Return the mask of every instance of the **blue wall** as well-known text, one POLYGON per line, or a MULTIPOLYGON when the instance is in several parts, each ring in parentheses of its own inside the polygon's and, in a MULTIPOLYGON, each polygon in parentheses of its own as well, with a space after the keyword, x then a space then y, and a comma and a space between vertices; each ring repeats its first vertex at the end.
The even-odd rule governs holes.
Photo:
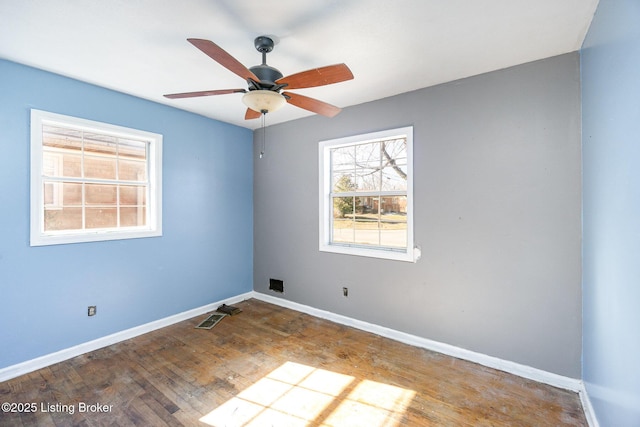
POLYGON ((0 257, 0 368, 5 367, 252 290, 253 248, 253 178, 252 131, 32 68, 0 60, 0 257), (29 247, 29 115, 32 108, 163 134, 163 237, 37 247, 29 247), (87 317, 88 305, 97 305, 98 315, 87 317))
POLYGON ((636 0, 601 0, 581 52, 583 121, 583 378, 598 419, 602 426, 640 426, 640 250, 640 3, 636 0))

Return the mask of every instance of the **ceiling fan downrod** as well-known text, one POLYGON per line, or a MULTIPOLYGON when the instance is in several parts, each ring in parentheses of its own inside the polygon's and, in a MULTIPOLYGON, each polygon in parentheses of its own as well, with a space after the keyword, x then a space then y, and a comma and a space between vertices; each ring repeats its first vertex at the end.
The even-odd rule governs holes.
POLYGON ((270 38, 266 36, 258 36, 254 41, 254 45, 257 51, 262 53, 262 65, 266 65, 266 54, 272 51, 275 45, 274 41, 270 38))

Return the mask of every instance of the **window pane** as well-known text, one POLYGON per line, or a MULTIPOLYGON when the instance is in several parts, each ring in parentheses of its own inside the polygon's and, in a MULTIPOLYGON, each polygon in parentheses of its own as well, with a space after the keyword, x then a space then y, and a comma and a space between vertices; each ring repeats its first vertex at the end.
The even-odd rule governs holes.
POLYGON ((333 200, 333 219, 332 242, 351 243, 353 242, 353 233, 354 223, 353 219, 354 215, 354 197, 335 197, 333 200))
POLYGON ((379 197, 372 197, 355 197, 355 205, 354 226, 355 230, 354 243, 366 245, 379 245, 379 213, 379 197))
POLYGON ((397 219, 401 219, 406 222, 407 202, 407 196, 387 196, 385 197, 381 197, 381 212, 383 215, 383 220, 386 218, 390 218, 395 221, 397 219))
POLYGON ((78 183, 63 183, 62 204, 65 206, 82 206, 82 184, 78 183))
POLYGON ((350 192, 355 191, 357 188, 355 184, 355 176, 351 173, 343 172, 333 173, 333 193, 350 192))
POLYGON ((61 209, 45 209, 44 214, 44 232, 51 231, 74 230, 82 228, 82 208, 78 207, 65 207, 61 209))
POLYGON ((113 228, 117 226, 117 208, 85 208, 85 225, 87 229, 96 228, 113 228))
POLYGON ((84 173, 86 178, 111 179, 116 179, 116 157, 98 157, 85 155, 84 160, 84 173))
POLYGON ((146 223, 146 211, 145 207, 141 206, 139 207, 124 207, 120 208, 120 226, 123 227, 144 226, 146 223))
POLYGON ((43 154, 43 159, 42 172, 43 176, 50 177, 57 177, 61 176, 62 170, 62 154, 44 151, 43 154))
POLYGON ((143 186, 120 186, 120 205, 127 205, 140 206, 146 204, 146 188, 143 186))
POLYGON ((356 167, 356 186, 358 190, 369 191, 377 191, 380 187, 380 143, 374 142, 375 143, 362 144, 356 146, 356 157, 355 161, 356 167))
POLYGON ((333 204, 334 218, 342 219, 343 218, 348 218, 353 219, 354 207, 354 197, 334 197, 333 204))
POLYGON ((362 245, 379 245, 380 240, 379 229, 379 224, 377 219, 373 219, 364 217, 357 217, 355 223, 355 230, 354 243, 362 245))
POLYGON ((380 231, 380 244, 387 247, 406 248, 407 244, 407 232, 406 223, 398 223, 396 227, 392 228, 386 228, 383 223, 383 227, 380 231))
POLYGON ((355 146, 348 146, 346 147, 342 147, 336 148, 331 150, 331 160, 332 170, 336 172, 345 171, 353 171, 355 164, 355 146))
POLYGON ((134 160, 145 160, 147 157, 147 142, 135 140, 125 139, 119 139, 119 154, 121 157, 128 158, 134 160))
POLYGON ((406 196, 394 196, 390 197, 381 197, 381 222, 380 226, 381 232, 381 243, 383 246, 403 248, 407 247, 407 200, 406 196))
POLYGON ((62 184, 57 182, 49 182, 45 181, 43 184, 44 186, 43 191, 44 201, 45 207, 51 208, 52 207, 61 207, 62 201, 60 192, 62 184))
POLYGON ((82 131, 78 130, 62 128, 48 125, 42 125, 42 135, 43 139, 42 144, 44 150, 49 150, 52 148, 62 148, 70 150, 75 150, 79 152, 82 148, 82 131))
POLYGON ((88 132, 84 132, 84 149, 85 153, 90 155, 99 154, 105 155, 113 158, 117 153, 117 138, 112 136, 88 132))
POLYGON ((82 169, 82 161, 80 152, 65 152, 63 155, 63 167, 62 176, 67 177, 81 177, 82 169))
POLYGON ((407 170, 406 165, 402 165, 404 166, 385 167, 382 172, 382 180, 381 187, 383 191, 407 191, 407 170))
POLYGON ((142 182, 146 181, 146 162, 126 160, 120 157, 118 163, 118 174, 120 180, 137 181, 142 182))
POLYGON ((43 181, 43 190, 45 209, 51 209, 55 208, 59 209, 65 206, 81 206, 82 202, 82 185, 77 183, 65 183, 57 181, 43 181))
POLYGON ((56 201, 55 192, 56 194, 58 188, 57 183, 49 183, 45 182, 44 184, 43 193, 43 197, 45 206, 52 205, 55 203, 58 204, 57 199, 56 201))
POLYGON ((407 155, 407 143, 406 138, 401 138, 397 139, 387 140, 381 142, 381 151, 383 159, 387 159, 392 158, 398 161, 402 159, 404 163, 406 163, 407 155))
POLYGON ((354 229, 352 226, 352 221, 350 220, 341 219, 334 222, 334 227, 332 233, 332 243, 354 243, 354 229))
POLYGON ((382 183, 382 190, 387 191, 400 190, 405 191, 407 188, 407 162, 406 139, 398 139, 396 140, 383 141, 381 144, 381 151, 383 158, 382 183))
POLYGON ((117 185, 85 184, 85 205, 111 205, 115 206, 117 202, 117 185))
POLYGON ((356 215, 358 215, 368 219, 377 219, 378 210, 379 204, 379 196, 362 196, 355 198, 355 209, 356 215))
POLYGON ((118 175, 120 180, 146 181, 147 142, 125 139, 121 139, 119 143, 119 150, 118 175))
POLYGON ((84 176, 87 178, 116 179, 116 173, 117 139, 114 137, 91 133, 84 133, 84 176))
POLYGON ((51 177, 81 177, 80 163, 82 146, 81 132, 73 130, 45 126, 43 133, 43 175, 51 177))

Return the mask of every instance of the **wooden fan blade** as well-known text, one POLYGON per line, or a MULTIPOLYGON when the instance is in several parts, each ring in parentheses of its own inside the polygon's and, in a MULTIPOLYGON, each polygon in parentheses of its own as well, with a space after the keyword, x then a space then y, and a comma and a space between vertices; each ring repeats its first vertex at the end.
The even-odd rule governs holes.
POLYGON ((166 97, 172 99, 185 98, 206 96, 219 95, 234 93, 243 93, 247 91, 244 89, 225 89, 223 90, 216 90, 202 91, 182 93, 169 94, 163 95, 166 97))
POLYGON ((249 108, 247 108, 247 110, 245 114, 245 120, 247 120, 256 119, 260 117, 262 113, 258 112, 255 111, 249 108))
POLYGON ((250 78, 255 81, 260 82, 259 78, 252 72, 227 52, 214 43, 208 40, 202 39, 189 38, 188 41, 207 55, 224 67, 246 80, 250 78))
POLYGON ((341 110, 340 108, 316 99, 293 93, 287 92, 281 93, 287 98, 287 102, 300 108, 328 117, 333 117, 338 114, 341 110))
POLYGON ((344 64, 337 64, 305 71, 281 78, 274 83, 279 84, 287 84, 287 89, 296 89, 314 87, 332 84, 349 80, 354 78, 350 69, 344 64))

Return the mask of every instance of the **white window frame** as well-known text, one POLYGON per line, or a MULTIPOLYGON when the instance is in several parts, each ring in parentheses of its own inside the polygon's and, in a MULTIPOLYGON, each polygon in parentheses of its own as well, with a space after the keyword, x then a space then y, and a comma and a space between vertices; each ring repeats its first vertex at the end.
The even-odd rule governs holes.
POLYGON ((411 262, 415 262, 419 259, 420 253, 419 249, 414 247, 413 210, 413 126, 398 128, 323 141, 319 142, 319 251, 328 252, 411 262), (406 138, 407 146, 407 246, 405 251, 396 248, 354 245, 331 242, 333 213, 333 207, 331 197, 331 157, 330 152, 333 148, 361 143, 373 142, 396 138, 406 138))
POLYGON ((31 200, 30 217, 30 246, 37 246, 128 239, 154 237, 162 236, 162 135, 145 131, 39 110, 31 109, 31 147, 30 196, 31 200), (45 232, 44 227, 43 153, 43 125, 51 125, 71 129, 76 129, 108 135, 145 141, 148 145, 147 165, 148 169, 148 187, 146 217, 145 227, 132 227, 45 232))

